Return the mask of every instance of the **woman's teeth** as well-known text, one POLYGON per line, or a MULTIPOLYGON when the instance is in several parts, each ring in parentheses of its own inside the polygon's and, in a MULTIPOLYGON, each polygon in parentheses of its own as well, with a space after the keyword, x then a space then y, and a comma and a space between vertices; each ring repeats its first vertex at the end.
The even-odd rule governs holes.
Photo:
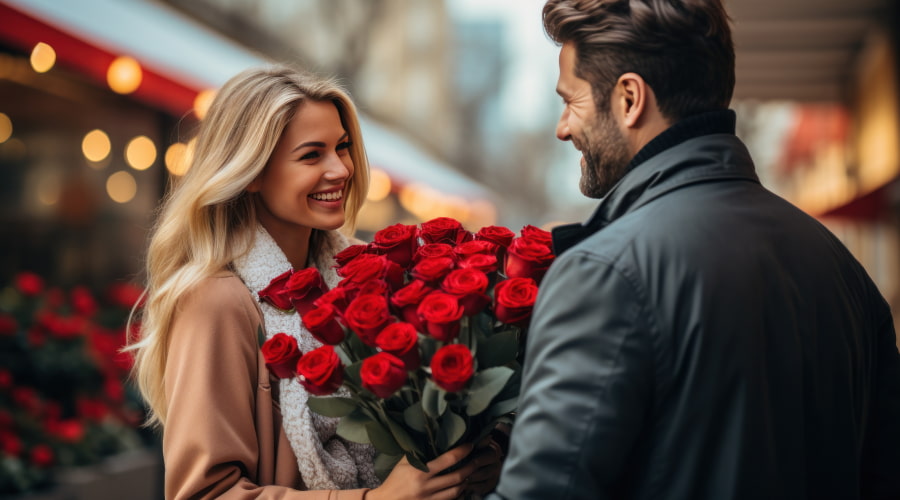
POLYGON ((319 193, 311 194, 310 197, 316 200, 321 201, 336 201, 342 199, 342 190, 326 193, 319 193))

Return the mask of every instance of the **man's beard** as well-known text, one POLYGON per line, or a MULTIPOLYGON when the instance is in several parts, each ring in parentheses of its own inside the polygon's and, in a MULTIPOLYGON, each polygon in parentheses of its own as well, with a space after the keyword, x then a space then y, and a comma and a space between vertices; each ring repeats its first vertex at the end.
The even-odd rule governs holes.
POLYGON ((587 128, 579 139, 579 145, 584 157, 584 162, 580 184, 580 189, 585 196, 592 198, 603 198, 621 178, 626 174, 631 157, 628 148, 627 140, 617 127, 610 114, 598 111, 596 120, 591 127, 587 128))

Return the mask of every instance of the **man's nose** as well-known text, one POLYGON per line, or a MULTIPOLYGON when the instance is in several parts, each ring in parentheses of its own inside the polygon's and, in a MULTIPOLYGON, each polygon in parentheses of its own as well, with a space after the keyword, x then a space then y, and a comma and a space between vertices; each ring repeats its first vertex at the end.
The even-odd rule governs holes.
POLYGON ((567 116, 567 112, 563 112, 557 124, 556 131, 556 135, 559 140, 563 141, 567 141, 571 139, 571 134, 569 130, 567 116))

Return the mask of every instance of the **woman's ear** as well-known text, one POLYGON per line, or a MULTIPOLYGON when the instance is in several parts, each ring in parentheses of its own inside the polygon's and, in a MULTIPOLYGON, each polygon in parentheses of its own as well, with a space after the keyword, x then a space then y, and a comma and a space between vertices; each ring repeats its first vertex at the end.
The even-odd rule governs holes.
POLYGON ((246 191, 251 193, 255 193, 260 191, 261 187, 261 176, 259 175, 253 179, 250 184, 246 187, 246 191))

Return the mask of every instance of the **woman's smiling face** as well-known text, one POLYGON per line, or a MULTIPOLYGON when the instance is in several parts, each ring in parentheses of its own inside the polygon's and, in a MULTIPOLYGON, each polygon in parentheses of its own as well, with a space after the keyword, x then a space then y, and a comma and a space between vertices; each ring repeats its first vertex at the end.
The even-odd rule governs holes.
POLYGON ((278 240, 277 234, 289 237, 314 229, 329 230, 342 226, 345 220, 344 201, 347 184, 353 173, 354 167, 350 154, 350 139, 342 124, 338 109, 332 102, 306 100, 296 111, 295 115, 286 127, 262 173, 248 187, 248 191, 258 193, 258 218, 267 231, 278 240))

